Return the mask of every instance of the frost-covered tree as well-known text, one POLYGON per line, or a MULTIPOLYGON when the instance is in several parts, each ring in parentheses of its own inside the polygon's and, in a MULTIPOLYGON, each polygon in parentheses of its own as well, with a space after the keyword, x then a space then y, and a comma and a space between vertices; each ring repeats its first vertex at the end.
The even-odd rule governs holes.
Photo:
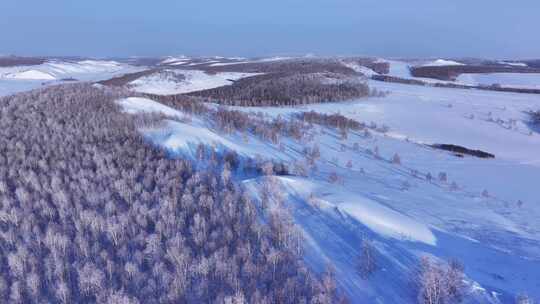
POLYGON ((418 303, 423 304, 433 304, 460 303, 465 289, 463 282, 464 277, 463 266, 460 262, 453 260, 449 263, 439 263, 428 257, 423 257, 420 262, 420 266, 416 275, 416 281, 418 288, 418 303))
POLYGON ((359 255, 357 264, 359 275, 364 279, 366 279, 377 270, 377 266, 375 254, 376 251, 373 246, 372 241, 364 237, 361 242, 360 251, 360 255, 359 255))

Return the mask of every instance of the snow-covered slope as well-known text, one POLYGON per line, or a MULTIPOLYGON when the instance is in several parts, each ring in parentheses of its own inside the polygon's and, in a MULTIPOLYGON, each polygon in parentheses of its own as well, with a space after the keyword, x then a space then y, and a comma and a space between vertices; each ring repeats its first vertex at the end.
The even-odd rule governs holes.
POLYGON ((169 71, 164 71, 145 76, 129 83, 129 86, 135 91, 139 92, 164 95, 185 93, 209 89, 232 84, 232 81, 251 76, 258 75, 251 73, 243 73, 227 72, 212 74, 207 74, 206 72, 197 70, 171 70, 169 71), (178 77, 171 77, 171 73, 180 75, 178 77))
MULTIPOLYGON (((190 116, 146 99, 131 98, 118 102, 127 113, 158 112, 170 116, 160 125, 140 129, 146 138, 172 152, 194 156, 199 143, 214 147, 219 151, 234 150, 243 158, 280 160, 289 164, 306 163, 303 149, 318 145, 321 157, 316 161, 317 170, 310 171, 307 177, 293 176, 274 178, 306 240, 306 260, 313 269, 321 272, 327 264, 335 265, 337 281, 353 303, 415 303, 416 295, 410 284, 411 276, 421 256, 428 255, 440 260, 458 259, 465 264, 466 303, 507 303, 522 291, 540 298, 540 201, 540 191, 535 184, 540 178, 540 137, 528 124, 526 111, 537 109, 540 99, 535 95, 416 86, 370 81, 370 87, 389 92, 385 98, 368 98, 356 101, 285 108, 235 108, 270 119, 280 116, 291 120, 300 112, 312 110, 323 113, 338 113, 371 126, 367 132, 351 132, 345 139, 336 130, 315 125, 311 130, 308 142, 283 137, 278 145, 266 142, 250 133, 241 134, 220 132, 208 118, 190 116), (378 271, 369 279, 362 279, 356 269, 361 240, 366 237, 372 240, 377 253, 378 271), (482 159, 469 156, 461 157, 427 146, 434 143, 454 144, 495 154, 495 159, 482 159), (399 155, 400 163, 391 162, 394 156, 399 155)), ((159 94, 181 93, 221 86, 248 75, 237 73, 206 74, 201 71, 173 71, 183 77, 163 77, 156 74, 140 78, 130 84, 138 91, 159 94)), ((269 177, 237 176, 256 202, 261 196, 269 177)), ((390 61, 390 75, 411 79, 410 62, 390 61)), ((438 60, 428 64, 435 65, 460 64, 438 60)), ((354 69, 368 75, 375 72, 348 65, 354 69)))
POLYGON ((501 87, 524 88, 540 89, 540 74, 536 73, 494 73, 492 74, 461 74, 456 80, 456 82, 465 84, 470 85, 484 85, 488 86, 493 85, 500 85, 501 87))
POLYGON ((422 66, 452 66, 459 65, 463 65, 465 64, 456 61, 443 59, 439 59, 425 63, 422 64, 422 66))
MULTIPOLYGON (((414 66, 448 66, 463 65, 465 64, 449 60, 439 59, 434 61, 426 62, 411 63, 397 60, 386 60, 390 65, 390 71, 388 75, 405 79, 411 79, 420 80, 426 83, 450 83, 473 86, 484 86, 499 85, 502 87, 532 89, 540 89, 540 74, 536 73, 479 73, 463 74, 459 75, 455 81, 446 81, 429 78, 413 77, 409 69, 414 66)), ((526 66, 519 63, 510 63, 500 62, 503 64, 518 66, 522 67, 526 66)))
MULTIPOLYGON (((283 137, 278 145, 262 141, 250 134, 226 134, 212 128, 212 124, 204 119, 194 117, 192 122, 171 120, 159 128, 141 130, 150 140, 173 151, 193 154, 199 142, 223 149, 235 150, 245 157, 305 163, 304 147, 320 147, 320 157, 316 162, 317 170, 309 172, 308 177, 277 177, 278 187, 306 239, 306 260, 313 269, 321 272, 328 263, 334 265, 338 282, 353 303, 416 303, 416 295, 410 283, 413 270, 417 267, 419 257, 429 255, 441 260, 456 258, 464 263, 466 278, 466 303, 510 303, 519 292, 527 292, 534 297, 540 298, 540 191, 536 184, 540 177, 540 135, 532 132, 524 112, 538 107, 539 98, 535 95, 425 87, 376 82, 370 82, 371 87, 392 92, 384 98, 369 98, 357 101, 286 108, 235 108, 251 113, 260 113, 268 118, 280 116, 289 118, 300 112, 313 110, 324 113, 338 113, 373 126, 366 132, 350 132, 344 139, 337 130, 316 125, 308 131, 312 139, 305 142, 283 137), (366 237, 371 239, 377 252, 378 271, 369 279, 361 279, 355 267, 360 251, 360 241, 366 237), (461 158, 423 144, 448 143, 486 151, 496 155, 496 159, 481 159, 468 156, 461 158), (395 154, 399 154, 400 164, 391 161, 395 154), (330 182, 329 176, 338 176, 336 182, 330 182)), ((244 184, 257 201, 268 177, 245 177, 244 184)), ((152 103, 150 108, 166 113, 172 110, 161 108, 152 103)), ((144 100, 139 100, 135 108, 141 108, 144 100)), ((126 109, 134 106, 130 101, 126 109)))
POLYGON ((253 158, 261 153, 271 153, 267 144, 257 139, 253 139, 248 146, 240 135, 228 135, 219 133, 212 129, 211 123, 199 118, 191 116, 146 98, 141 98, 131 97, 117 101, 123 111, 129 114, 154 113, 167 115, 172 119, 166 119, 161 126, 152 128, 147 127, 140 130, 147 138, 156 144, 168 149, 172 152, 187 155, 195 155, 197 146, 202 144, 214 147, 217 151, 235 151, 239 154, 244 156, 253 158))
POLYGON ((26 70, 24 71, 9 73, 4 74, 3 77, 7 79, 16 79, 35 80, 55 80, 56 78, 52 75, 46 72, 41 71, 37 70, 26 70))
POLYGON ((91 60, 76 61, 60 60, 52 60, 39 65, 28 66, 0 67, 0 96, 14 93, 30 89, 38 88, 44 85, 56 84, 66 80, 75 81, 96 81, 108 79, 119 75, 139 71, 143 69, 113 61, 91 60))

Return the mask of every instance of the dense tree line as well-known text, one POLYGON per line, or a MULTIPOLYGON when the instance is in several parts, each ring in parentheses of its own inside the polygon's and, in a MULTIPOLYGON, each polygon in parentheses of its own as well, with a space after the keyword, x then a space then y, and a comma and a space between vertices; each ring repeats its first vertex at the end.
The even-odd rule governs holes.
POLYGON ((42 64, 46 62, 46 59, 42 58, 34 57, 30 57, 8 56, 1 56, 0 54, 0 67, 26 66, 37 65, 38 65, 42 64))
POLYGON ((188 160, 168 158, 167 153, 147 143, 135 128, 136 118, 121 113, 113 101, 123 96, 122 92, 80 84, 72 84, 0 98, 0 245, 0 298, 10 303, 336 303, 336 287, 330 274, 319 280, 308 271, 302 262, 297 243, 286 241, 289 235, 296 235, 289 219, 272 214, 267 224, 261 224, 255 207, 230 177, 230 158, 223 157, 223 162, 204 170, 196 170, 188 160))
POLYGON ((481 73, 540 73, 540 68, 535 68, 527 66, 524 67, 520 66, 510 66, 487 64, 479 64, 477 65, 459 65, 437 66, 415 66, 410 69, 413 77, 428 78, 432 78, 442 80, 448 80, 455 81, 458 76, 462 74, 481 73))
POLYGON ((231 85, 191 93, 188 95, 203 97, 209 101, 225 105, 244 106, 284 106, 326 102, 333 102, 353 99, 368 96, 370 92, 368 85, 357 78, 335 73, 309 73, 305 74, 297 73, 275 73, 250 77, 238 80, 231 85))
POLYGON ((342 64, 338 58, 295 58, 293 59, 289 59, 273 61, 265 61, 253 62, 231 65, 201 67, 209 72, 235 72, 258 73, 272 74, 279 73, 298 73, 302 74, 317 73, 327 73, 325 72, 347 75, 356 75, 356 72, 352 69, 342 64))

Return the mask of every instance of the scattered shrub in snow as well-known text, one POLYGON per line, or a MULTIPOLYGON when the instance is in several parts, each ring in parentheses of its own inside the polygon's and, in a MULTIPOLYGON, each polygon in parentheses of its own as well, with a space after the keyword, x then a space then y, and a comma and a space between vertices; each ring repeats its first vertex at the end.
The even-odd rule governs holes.
POLYGON ((446 183, 448 179, 447 175, 448 174, 444 172, 440 172, 438 176, 439 181, 445 183, 446 183))
POLYGON ((418 287, 418 304, 433 304, 456 303, 461 301, 465 287, 463 283, 464 274, 462 264, 457 261, 452 261, 449 263, 442 265, 427 257, 423 257, 421 260, 421 264, 417 274, 416 282, 418 287))
POLYGON ((337 183, 339 181, 339 177, 336 172, 331 172, 328 178, 329 182, 332 183, 337 183))
POLYGON ((349 160, 346 165, 346 166, 348 169, 352 169, 353 165, 351 160, 349 160))
POLYGON ((402 190, 406 190, 410 189, 411 185, 408 181, 403 181, 401 186, 402 190))
POLYGON ((395 153, 392 159, 392 163, 397 165, 401 165, 401 161, 400 156, 396 153, 395 153))
POLYGON ((488 189, 484 189, 482 192, 482 196, 486 198, 490 197, 490 195, 488 191, 486 190, 488 189))

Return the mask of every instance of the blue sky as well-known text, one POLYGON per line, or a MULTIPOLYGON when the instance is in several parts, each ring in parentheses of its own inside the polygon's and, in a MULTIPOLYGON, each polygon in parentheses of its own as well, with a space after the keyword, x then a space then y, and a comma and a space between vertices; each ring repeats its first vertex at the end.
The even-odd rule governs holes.
POLYGON ((287 54, 349 55, 356 54, 402 57, 457 57, 540 58, 540 17, 540 1, 536 0, 452 0, 444 1, 422 0, 292 0, 255 1, 251 0, 199 0, 195 1, 177 0, 88 0, 0 0, 0 54, 40 55, 125 56, 149 56, 170 54, 244 56, 287 54))

